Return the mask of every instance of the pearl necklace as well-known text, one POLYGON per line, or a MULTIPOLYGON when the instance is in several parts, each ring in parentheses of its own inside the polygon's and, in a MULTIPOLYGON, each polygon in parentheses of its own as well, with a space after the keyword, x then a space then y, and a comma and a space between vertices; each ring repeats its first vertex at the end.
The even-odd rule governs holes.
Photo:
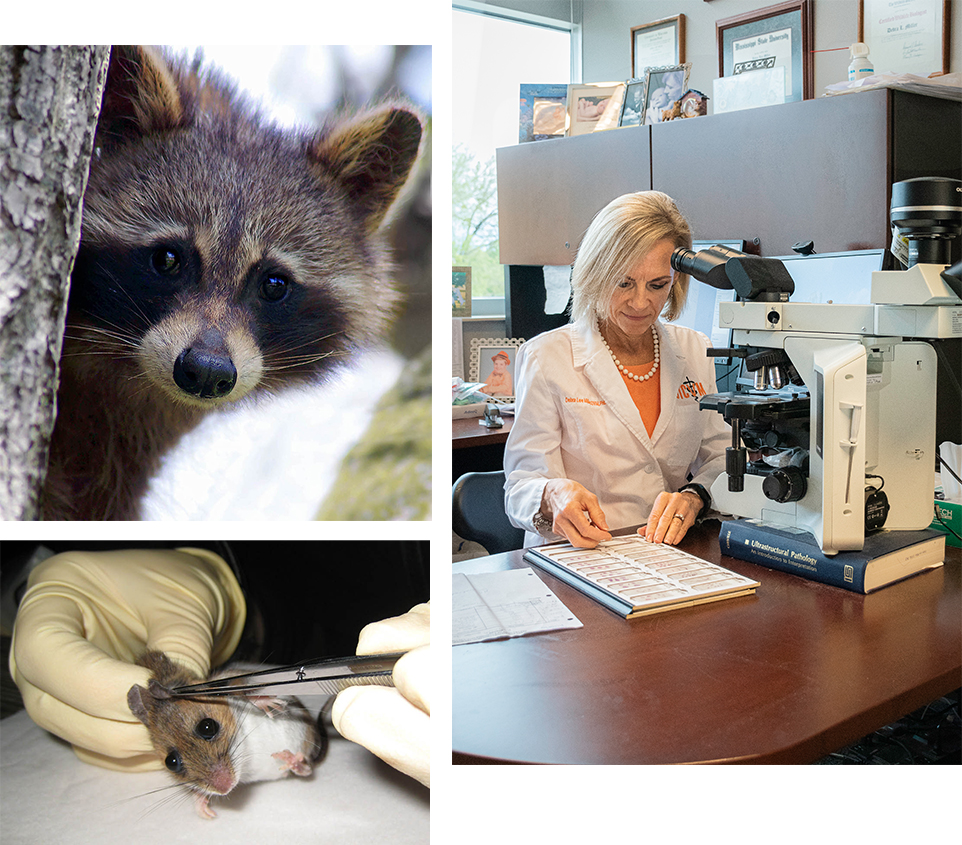
POLYGON ((623 375, 636 381, 641 382, 649 379, 654 376, 659 367, 660 359, 660 354, 659 337, 653 323, 651 329, 654 347, 654 361, 652 367, 648 373, 642 376, 631 373, 620 361, 612 350, 602 334, 602 340, 604 345, 611 355, 614 362, 623 375))

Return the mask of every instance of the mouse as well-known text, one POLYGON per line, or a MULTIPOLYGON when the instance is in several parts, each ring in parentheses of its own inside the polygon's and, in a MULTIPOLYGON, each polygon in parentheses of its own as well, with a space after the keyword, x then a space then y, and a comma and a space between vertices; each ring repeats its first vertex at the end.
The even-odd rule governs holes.
MULTIPOLYGON (((240 784, 278 779, 291 775, 308 777, 327 752, 328 738, 320 718, 315 719, 297 698, 252 695, 210 696, 194 699, 171 697, 169 689, 203 681, 161 652, 149 651, 135 662, 151 671, 152 676, 147 686, 133 685, 128 693, 127 701, 131 711, 147 728, 154 749, 175 781, 185 786, 193 793, 196 811, 201 818, 212 819, 218 814, 210 805, 211 797, 228 795, 240 784)), ((211 675, 210 680, 244 671, 248 668, 234 664, 211 675)))

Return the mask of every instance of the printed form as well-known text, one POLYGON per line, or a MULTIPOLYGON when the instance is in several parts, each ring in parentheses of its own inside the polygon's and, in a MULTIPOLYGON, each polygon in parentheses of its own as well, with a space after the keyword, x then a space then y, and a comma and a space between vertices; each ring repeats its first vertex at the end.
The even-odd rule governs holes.
POLYGON ((453 592, 452 615, 453 644, 458 645, 519 636, 534 633, 584 627, 581 623, 530 568, 491 573, 455 574, 452 580, 453 592))

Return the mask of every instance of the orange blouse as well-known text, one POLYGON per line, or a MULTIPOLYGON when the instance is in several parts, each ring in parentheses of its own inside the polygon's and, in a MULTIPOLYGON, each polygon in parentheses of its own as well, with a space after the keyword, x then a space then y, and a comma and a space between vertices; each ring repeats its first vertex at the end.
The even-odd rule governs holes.
MULTIPOLYGON (((638 381, 629 377, 623 371, 621 374, 628 388, 630 396, 638 409, 649 437, 651 436, 660 414, 660 367, 656 374, 645 381, 638 381)), ((645 375, 651 368, 651 363, 644 365, 626 368, 631 374, 645 375)))

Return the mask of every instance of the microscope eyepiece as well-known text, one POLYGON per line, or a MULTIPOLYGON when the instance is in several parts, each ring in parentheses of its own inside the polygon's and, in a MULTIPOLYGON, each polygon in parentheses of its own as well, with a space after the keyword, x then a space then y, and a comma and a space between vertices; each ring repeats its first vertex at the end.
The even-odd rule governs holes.
POLYGON ((679 272, 687 274, 699 281, 719 289, 732 289, 733 286, 727 275, 725 266, 729 258, 743 256, 745 254, 718 244, 698 252, 682 247, 676 248, 672 253, 670 262, 672 268, 679 272))

